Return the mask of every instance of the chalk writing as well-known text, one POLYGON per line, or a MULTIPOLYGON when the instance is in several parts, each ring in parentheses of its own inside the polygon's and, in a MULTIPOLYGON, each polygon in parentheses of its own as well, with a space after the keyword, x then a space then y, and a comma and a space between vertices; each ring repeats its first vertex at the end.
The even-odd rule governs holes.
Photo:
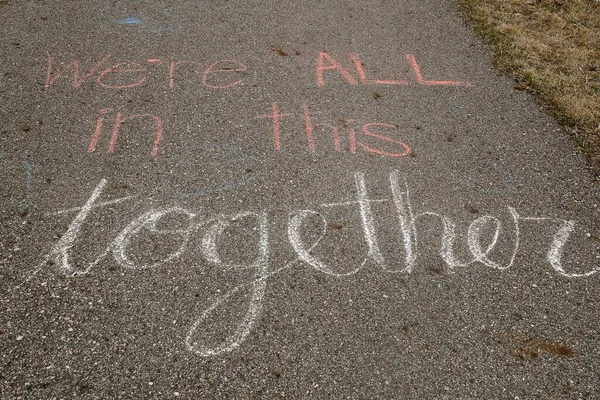
POLYGON ((437 85, 442 86, 473 86, 471 82, 461 81, 437 80, 425 80, 422 75, 420 68, 416 61, 415 56, 411 54, 407 54, 406 58, 409 62, 416 76, 417 82, 422 85, 435 86, 437 85))
POLYGON ((97 72, 97 71, 111 56, 106 56, 91 67, 87 73, 82 76, 81 73, 81 68, 79 60, 75 59, 73 60, 59 72, 53 74, 53 58, 51 54, 47 52, 47 59, 46 78, 44 87, 48 88, 54 84, 57 80, 63 76, 67 76, 70 72, 73 75, 72 82, 73 87, 78 88, 93 75, 97 72))
MULTIPOLYGON (((328 130, 331 135, 331 141, 333 149, 337 152, 343 152, 342 148, 340 132, 343 130, 347 140, 347 148, 352 153, 356 153, 357 145, 367 152, 389 157, 399 157, 408 155, 411 151, 410 147, 406 144, 389 136, 382 134, 380 130, 395 130, 399 127, 395 124, 374 122, 363 124, 360 131, 362 136, 363 141, 357 142, 356 133, 353 119, 345 119, 341 127, 335 124, 325 123, 315 123, 310 110, 309 105, 302 105, 302 111, 307 147, 311 153, 315 153, 317 148, 315 137, 317 130, 328 130), (401 148, 400 152, 394 152, 386 151, 364 142, 369 137, 378 139, 384 143, 390 143, 395 146, 401 148)), ((256 120, 268 119, 272 120, 274 149, 277 151, 281 150, 281 124, 282 118, 296 115, 289 113, 281 113, 278 103, 273 103, 271 114, 266 114, 255 116, 256 120)), ((288 135, 293 138, 296 135, 288 135)))
POLYGON ((141 1, 136 1, 134 6, 128 5, 128 2, 113 1, 99 10, 99 20, 100 26, 111 24, 111 31, 114 30, 114 26, 124 26, 129 28, 157 34, 162 34, 180 29, 180 26, 176 23, 181 22, 181 17, 177 18, 176 8, 171 6, 171 2, 141 1))
MULTIPOLYGON (((342 65, 342 64, 326 52, 321 52, 317 58, 316 69, 316 81, 318 86, 325 86, 325 81, 324 76, 326 71, 334 71, 344 80, 351 85, 358 85, 359 82, 364 85, 407 85, 411 82, 407 80, 373 79, 368 79, 364 64, 361 59, 359 54, 351 54, 349 55, 358 76, 358 80, 346 69, 342 65)), ((419 66, 413 54, 406 54, 405 57, 413 71, 416 78, 416 82, 421 85, 434 86, 463 86, 468 87, 474 85, 470 82, 466 81, 436 80, 430 80, 424 79, 419 66)))
MULTIPOLYGON (((176 87, 175 80, 176 70, 184 67, 198 75, 201 73, 202 86, 213 89, 225 89, 234 87, 243 83, 243 75, 249 68, 239 60, 221 59, 207 65, 198 61, 189 60, 173 61, 166 63, 157 58, 150 58, 141 62, 128 61, 118 62, 108 66, 108 61, 113 57, 109 54, 93 64, 84 74, 79 59, 74 59, 58 70, 52 54, 47 52, 45 87, 49 88, 62 77, 72 76, 72 87, 78 88, 94 75, 98 74, 96 81, 98 86, 107 89, 129 89, 142 85, 147 79, 150 72, 149 66, 157 68, 167 64, 166 73, 168 85, 171 89, 176 87)), ((348 54, 357 75, 358 79, 336 59, 326 52, 320 52, 317 57, 316 68, 316 82, 319 87, 325 86, 325 73, 336 74, 344 81, 353 86, 361 84, 366 85, 407 85, 411 83, 408 79, 376 79, 368 78, 366 68, 359 54, 348 54)), ((405 58, 414 73, 414 78, 418 84, 428 86, 474 86, 470 81, 439 80, 425 79, 414 54, 406 54, 405 58)))
MULTIPOLYGON (((151 153, 153 156, 157 156, 159 147, 163 133, 163 124, 162 119, 155 115, 151 114, 136 114, 125 117, 119 112, 117 112, 108 148, 106 153, 113 153, 116 147, 122 124, 126 121, 146 117, 153 120, 155 128, 155 132, 153 146, 151 153)), ((114 110, 108 108, 100 110, 95 130, 88 147, 88 153, 94 152, 101 135, 105 116, 114 110)))
POLYGON ((121 24, 126 25, 140 25, 142 24, 142 20, 138 18, 134 17, 127 17, 120 20, 120 22, 121 24))
POLYGON ((390 85, 406 85, 410 83, 406 80, 394 80, 368 79, 365 71, 363 62, 362 62, 359 54, 351 54, 350 56, 357 72, 360 80, 362 84, 369 85, 373 84, 390 85))
POLYGON ((107 180, 102 180, 82 207, 57 211, 51 215, 76 214, 66 232, 45 257, 43 261, 22 284, 32 279, 51 259, 62 274, 68 277, 83 276, 112 253, 113 260, 124 268, 132 270, 155 268, 181 259, 192 236, 201 234, 201 251, 207 263, 218 268, 230 270, 252 270, 255 274, 251 281, 242 284, 214 300, 191 325, 185 340, 187 349, 202 356, 216 356, 236 349, 246 340, 261 312, 268 281, 271 277, 295 265, 306 265, 332 277, 342 277, 356 274, 370 260, 387 273, 411 273, 417 266, 419 258, 419 246, 417 221, 435 219, 440 220, 442 232, 438 253, 450 272, 476 263, 501 272, 513 266, 520 247, 521 223, 543 224, 556 230, 550 238, 538 241, 547 245, 546 259, 550 266, 558 275, 568 278, 581 278, 588 277, 600 271, 600 265, 587 272, 568 272, 562 262, 564 248, 576 225, 574 221, 545 217, 524 217, 512 207, 507 207, 512 226, 510 258, 504 264, 491 258, 500 236, 503 232, 501 219, 489 215, 482 215, 469 224, 466 234, 466 242, 472 258, 463 262, 457 258, 454 248, 459 236, 454 221, 445 215, 429 211, 415 212, 411 203, 408 182, 396 170, 389 175, 390 199, 370 199, 364 173, 354 173, 356 200, 337 203, 320 204, 321 212, 310 209, 291 211, 288 216, 287 237, 296 257, 280 268, 270 268, 269 263, 269 217, 266 211, 245 211, 228 215, 204 216, 177 206, 146 211, 124 227, 93 262, 86 266, 76 268, 70 261, 70 253, 77 244, 83 226, 91 213, 110 204, 123 203, 132 200, 131 196, 104 202, 100 201, 107 180), (368 249, 363 260, 349 271, 339 272, 323 256, 319 257, 316 253, 330 228, 324 215, 327 210, 340 207, 358 209, 364 241, 368 249), (207 343, 197 338, 203 327, 212 318, 216 318, 219 310, 231 300, 233 295, 243 290, 251 290, 251 295, 246 314, 235 328, 235 332, 219 343, 207 343), (258 241, 247 238, 250 243, 257 243, 256 258, 245 265, 222 261, 219 250, 219 239, 225 230, 243 221, 254 221, 255 227, 249 235, 258 235, 258 241), (389 263, 379 244, 379 235, 374 222, 375 216, 374 204, 387 202, 393 205, 402 247, 396 248, 403 253, 404 265, 396 266, 389 263), (132 241, 146 231, 175 240, 178 246, 158 261, 147 263, 132 260, 132 241), (308 243, 305 238, 305 231, 309 221, 318 221, 321 226, 319 237, 308 243), (174 217, 183 221, 177 228, 159 227, 161 221, 174 217), (481 243, 487 239, 487 246, 481 243))
MULTIPOLYGON (((48 52, 44 87, 48 90, 62 78, 70 80, 73 88, 79 88, 94 76, 97 86, 104 89, 127 90, 146 84, 151 73, 166 74, 165 82, 171 90, 182 85, 177 83, 182 78, 175 78, 183 74, 197 75, 203 87, 216 90, 230 89, 242 85, 248 68, 245 64, 237 60, 225 59, 217 60, 209 64, 191 60, 185 60, 165 62, 158 58, 149 58, 140 62, 129 61, 109 62, 112 56, 106 55, 86 70, 81 65, 79 59, 73 59, 61 67, 57 67, 53 55, 48 52)), ((256 120, 269 119, 272 124, 274 149, 278 151, 282 149, 282 125, 285 118, 300 115, 303 121, 307 147, 310 153, 315 153, 317 149, 316 135, 324 130, 329 133, 334 151, 356 153, 357 149, 387 157, 401 157, 412 153, 410 146, 385 132, 391 130, 395 130, 399 127, 393 123, 373 122, 354 125, 355 119, 345 119, 340 127, 337 123, 315 121, 311 108, 303 103, 301 113, 295 114, 280 111, 280 105, 274 102, 270 113, 254 116, 256 120)), ((325 86, 325 74, 336 75, 351 85, 406 85, 411 82, 407 79, 369 78, 360 54, 353 53, 348 55, 358 79, 329 53, 323 51, 318 54, 316 61, 317 86, 325 86)), ((107 152, 111 154, 115 151, 122 124, 127 121, 144 118, 152 119, 154 123, 154 142, 151 152, 152 156, 157 156, 163 133, 163 120, 157 115, 150 113, 141 113, 124 116, 117 111, 107 152)), ((414 54, 406 54, 405 58, 412 69, 418 84, 428 86, 473 86, 469 81, 438 80, 425 79, 414 54)), ((103 123, 108 114, 112 112, 112 107, 100 110, 95 129, 87 149, 90 154, 95 151, 102 134, 103 123)))
POLYGON ((339 75, 351 85, 357 85, 357 81, 347 70, 343 68, 341 64, 327 53, 325 52, 321 52, 317 60, 317 67, 316 71, 317 75, 317 86, 325 86, 324 75, 324 71, 328 71, 332 70, 337 71, 339 75))
POLYGON ((281 142, 280 135, 280 118, 289 116, 293 115, 288 113, 280 114, 279 107, 277 103, 273 103, 272 111, 272 115, 259 115, 253 118, 256 119, 263 119, 268 118, 273 120, 273 128, 274 146, 275 150, 281 150, 280 140, 281 142))
MULTIPOLYGON (((68 78, 72 76, 72 87, 79 88, 91 78, 97 74, 96 83, 100 88, 121 90, 130 89, 142 85, 147 79, 151 70, 147 67, 158 68, 164 64, 162 60, 157 58, 150 58, 140 63, 131 61, 119 62, 107 67, 111 54, 107 55, 94 64, 87 72, 83 73, 80 61, 76 59, 71 60, 67 65, 58 69, 55 66, 53 54, 47 53, 45 88, 50 88, 62 77, 68 78)), ((243 83, 243 74, 248 68, 240 61, 223 59, 215 61, 207 65, 196 61, 174 61, 167 63, 168 67, 165 71, 166 81, 171 89, 176 88, 175 73, 177 69, 193 66, 192 72, 198 76, 202 71, 201 80, 203 86, 212 89, 225 89, 234 87, 243 83)))

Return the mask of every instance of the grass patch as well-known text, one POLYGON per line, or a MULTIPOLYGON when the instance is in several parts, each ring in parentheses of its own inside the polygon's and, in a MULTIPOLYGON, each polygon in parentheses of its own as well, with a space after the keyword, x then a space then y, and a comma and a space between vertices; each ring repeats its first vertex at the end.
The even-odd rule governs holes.
POLYGON ((567 131, 573 135, 577 143, 588 157, 596 174, 600 174, 600 1, 596 0, 457 0, 464 14, 472 23, 476 32, 491 45, 498 67, 505 72, 512 74, 519 83, 515 89, 529 90, 538 94, 541 101, 555 116, 567 131))

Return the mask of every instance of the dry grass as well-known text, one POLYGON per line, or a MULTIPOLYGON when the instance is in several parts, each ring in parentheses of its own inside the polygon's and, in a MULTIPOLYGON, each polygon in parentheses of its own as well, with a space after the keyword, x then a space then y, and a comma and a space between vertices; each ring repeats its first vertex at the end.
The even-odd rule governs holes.
POLYGON ((590 160, 596 172, 600 174, 600 1, 596 0, 458 0, 466 17, 472 22, 476 31, 491 44, 498 66, 503 70, 513 74, 519 82, 518 88, 534 91, 538 94, 543 104, 549 108, 567 130, 571 133, 590 160))

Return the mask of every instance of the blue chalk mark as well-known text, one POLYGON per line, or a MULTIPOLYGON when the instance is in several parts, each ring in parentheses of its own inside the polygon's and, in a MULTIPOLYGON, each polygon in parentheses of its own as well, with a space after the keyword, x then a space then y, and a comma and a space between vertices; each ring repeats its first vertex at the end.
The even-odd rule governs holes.
POLYGON ((161 27, 151 29, 151 32, 159 34, 162 34, 170 31, 174 29, 173 28, 166 26, 159 26, 161 27))
POLYGON ((130 17, 127 17, 121 20, 120 23, 124 25, 136 25, 134 26, 140 25, 143 23, 141 19, 136 17, 130 17))
POLYGON ((495 163, 493 164, 495 171, 497 168, 497 164, 495 163))

